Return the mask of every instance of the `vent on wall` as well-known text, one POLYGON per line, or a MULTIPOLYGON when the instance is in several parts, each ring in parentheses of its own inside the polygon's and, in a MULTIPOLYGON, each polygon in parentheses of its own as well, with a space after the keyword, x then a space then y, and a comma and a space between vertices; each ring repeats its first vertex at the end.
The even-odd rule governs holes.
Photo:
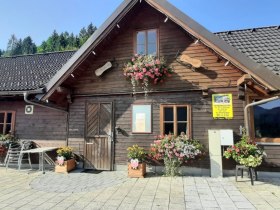
POLYGON ((32 105, 26 105, 25 108, 25 114, 29 114, 29 115, 33 114, 34 108, 34 106, 32 105))

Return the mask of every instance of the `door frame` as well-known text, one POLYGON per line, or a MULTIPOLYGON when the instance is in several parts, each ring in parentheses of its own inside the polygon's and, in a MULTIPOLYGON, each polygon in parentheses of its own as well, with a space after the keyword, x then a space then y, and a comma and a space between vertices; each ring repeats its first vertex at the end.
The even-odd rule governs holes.
MULTIPOLYGON (((114 169, 115 151, 115 109, 114 104, 115 104, 113 100, 107 100, 109 101, 103 100, 100 101, 96 100, 86 100, 85 103, 85 118, 84 137, 84 146, 85 158, 86 156, 86 149, 87 135, 87 131, 88 109, 88 105, 91 104, 99 104, 99 106, 103 103, 111 104, 111 112, 112 110, 111 117, 111 150, 110 171, 113 171, 114 169)), ((83 166, 84 168, 84 163, 83 166)))

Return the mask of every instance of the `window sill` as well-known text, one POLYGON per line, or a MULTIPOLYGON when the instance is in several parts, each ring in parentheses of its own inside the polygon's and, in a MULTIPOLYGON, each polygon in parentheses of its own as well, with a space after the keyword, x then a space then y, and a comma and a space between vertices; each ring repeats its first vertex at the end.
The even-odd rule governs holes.
POLYGON ((264 144, 269 145, 280 145, 280 138, 255 138, 255 142, 261 145, 266 145, 264 144))

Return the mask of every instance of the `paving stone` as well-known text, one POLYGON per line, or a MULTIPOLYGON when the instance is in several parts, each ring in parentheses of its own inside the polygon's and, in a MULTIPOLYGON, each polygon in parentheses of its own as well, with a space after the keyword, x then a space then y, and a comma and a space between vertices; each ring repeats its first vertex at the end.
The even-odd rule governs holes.
POLYGON ((125 172, 103 172, 99 174, 77 174, 70 175, 56 174, 49 172, 43 176, 41 173, 28 174, 25 172, 21 172, 10 170, 6 173, 1 173, 3 171, 0 167, 0 183, 1 188, 0 195, 0 209, 87 209, 169 209, 173 210, 182 209, 224 209, 228 210, 233 209, 276 209, 280 207, 280 181, 276 179, 259 180, 254 186, 251 186, 249 181, 241 182, 235 182, 234 178, 225 178, 217 179, 206 177, 180 177, 176 178, 160 177, 150 177, 143 179, 128 179, 125 172), (76 181, 69 183, 76 178, 76 181))

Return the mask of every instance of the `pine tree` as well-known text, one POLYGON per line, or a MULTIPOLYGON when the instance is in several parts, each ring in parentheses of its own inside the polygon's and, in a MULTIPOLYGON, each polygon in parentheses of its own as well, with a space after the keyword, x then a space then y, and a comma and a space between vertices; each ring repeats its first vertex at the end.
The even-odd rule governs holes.
POLYGON ((22 54, 35 54, 37 52, 37 48, 35 44, 36 43, 33 43, 32 39, 29 35, 28 37, 24 38, 22 42, 22 54))
POLYGON ((92 23, 90 23, 87 28, 87 34, 89 38, 97 29, 95 26, 94 27, 92 23))

